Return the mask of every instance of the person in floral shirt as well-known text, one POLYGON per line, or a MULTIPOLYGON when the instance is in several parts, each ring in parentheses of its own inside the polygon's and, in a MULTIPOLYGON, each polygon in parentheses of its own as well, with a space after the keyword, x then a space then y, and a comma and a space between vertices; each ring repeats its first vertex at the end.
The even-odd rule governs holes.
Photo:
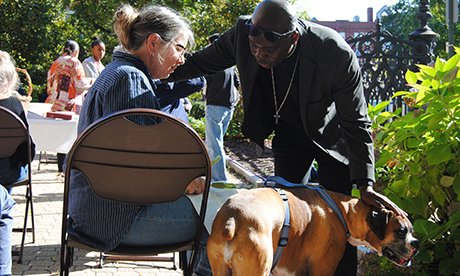
POLYGON ((79 51, 79 46, 77 42, 72 40, 69 40, 65 42, 61 56, 55 60, 48 72, 47 81, 47 89, 48 97, 45 103, 51 103, 53 104, 51 108, 52 111, 72 111, 79 115, 81 106, 83 102, 84 96, 92 83, 92 79, 86 78, 82 64, 78 59, 79 51))

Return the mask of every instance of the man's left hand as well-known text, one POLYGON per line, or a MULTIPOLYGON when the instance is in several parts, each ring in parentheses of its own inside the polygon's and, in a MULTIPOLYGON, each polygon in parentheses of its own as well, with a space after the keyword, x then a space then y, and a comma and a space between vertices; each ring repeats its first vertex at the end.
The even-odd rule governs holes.
POLYGON ((375 192, 372 186, 364 185, 359 187, 361 199, 367 204, 381 209, 386 208, 392 210, 397 214, 403 217, 407 217, 407 213, 402 210, 398 206, 385 196, 379 193, 375 192))

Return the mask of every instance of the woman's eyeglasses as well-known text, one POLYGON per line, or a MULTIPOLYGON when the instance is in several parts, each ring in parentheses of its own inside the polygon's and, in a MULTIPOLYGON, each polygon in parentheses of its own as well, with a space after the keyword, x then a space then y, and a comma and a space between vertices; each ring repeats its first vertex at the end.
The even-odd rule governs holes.
POLYGON ((176 51, 180 53, 182 55, 184 55, 187 49, 186 46, 182 45, 181 44, 171 40, 164 39, 162 36, 158 35, 162 40, 169 43, 173 43, 175 45, 176 49, 176 51))
POLYGON ((274 31, 264 31, 253 25, 251 19, 249 19, 245 24, 248 28, 249 37, 250 36, 256 37, 263 33, 265 39, 269 42, 274 43, 278 42, 278 41, 281 37, 289 35, 295 32, 295 30, 292 30, 287 32, 283 34, 278 33, 274 31))

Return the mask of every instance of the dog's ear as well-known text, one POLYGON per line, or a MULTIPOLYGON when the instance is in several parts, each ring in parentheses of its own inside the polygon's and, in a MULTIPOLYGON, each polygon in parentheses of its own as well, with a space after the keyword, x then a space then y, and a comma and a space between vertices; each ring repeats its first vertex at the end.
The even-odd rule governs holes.
POLYGON ((390 216, 391 218, 391 213, 384 209, 379 209, 368 214, 366 220, 370 228, 375 235, 382 241, 385 237, 386 230, 389 220, 390 216))

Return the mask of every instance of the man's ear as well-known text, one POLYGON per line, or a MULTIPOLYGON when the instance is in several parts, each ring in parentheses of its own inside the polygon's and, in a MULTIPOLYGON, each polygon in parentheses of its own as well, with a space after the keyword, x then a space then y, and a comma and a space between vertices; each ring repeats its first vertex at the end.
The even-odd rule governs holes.
POLYGON ((292 37, 293 39, 292 44, 295 44, 299 39, 300 35, 298 31, 295 31, 292 37))
POLYGON ((384 209, 379 209, 379 210, 369 213, 366 219, 367 222, 369 226, 372 231, 380 240, 384 240, 387 227, 389 219, 391 215, 391 213, 384 209))

